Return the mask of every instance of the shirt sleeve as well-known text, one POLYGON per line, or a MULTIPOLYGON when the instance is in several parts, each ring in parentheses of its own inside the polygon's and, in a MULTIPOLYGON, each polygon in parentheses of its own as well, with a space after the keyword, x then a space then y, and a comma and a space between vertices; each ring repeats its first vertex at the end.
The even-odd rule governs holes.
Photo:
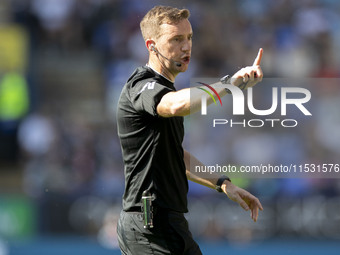
POLYGON ((163 96, 167 93, 173 91, 172 89, 154 80, 143 80, 145 81, 140 81, 136 83, 131 90, 131 95, 130 93, 132 103, 135 109, 139 112, 146 112, 153 116, 158 116, 157 110, 157 106, 163 96))

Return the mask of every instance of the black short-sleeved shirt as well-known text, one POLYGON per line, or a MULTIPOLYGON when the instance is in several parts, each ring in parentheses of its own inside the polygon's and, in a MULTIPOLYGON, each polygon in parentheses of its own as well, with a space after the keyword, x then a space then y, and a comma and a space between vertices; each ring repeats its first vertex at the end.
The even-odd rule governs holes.
POLYGON ((175 117, 165 118, 158 115, 156 108, 162 97, 168 92, 175 91, 174 84, 148 67, 144 66, 136 69, 123 88, 119 100, 117 114, 118 135, 120 139, 124 163, 125 183, 125 191, 123 197, 123 209, 128 210, 132 207, 141 205, 141 198, 144 190, 148 190, 153 194, 155 204, 160 207, 180 212, 187 212, 187 201, 188 183, 186 175, 182 144, 184 134, 183 117, 175 117))

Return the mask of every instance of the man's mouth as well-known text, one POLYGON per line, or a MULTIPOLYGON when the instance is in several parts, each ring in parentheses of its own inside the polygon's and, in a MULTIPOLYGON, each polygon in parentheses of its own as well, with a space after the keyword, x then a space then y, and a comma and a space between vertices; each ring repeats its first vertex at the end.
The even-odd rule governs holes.
POLYGON ((182 58, 181 57, 181 62, 185 64, 189 64, 190 60, 190 56, 186 56, 182 58))

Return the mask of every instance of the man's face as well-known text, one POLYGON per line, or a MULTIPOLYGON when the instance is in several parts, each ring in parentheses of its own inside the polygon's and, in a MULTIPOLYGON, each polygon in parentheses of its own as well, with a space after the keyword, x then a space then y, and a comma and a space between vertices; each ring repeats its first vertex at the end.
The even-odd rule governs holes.
POLYGON ((170 72, 174 73, 185 72, 187 69, 190 62, 191 53, 192 45, 192 34, 193 36, 192 28, 190 23, 186 18, 177 24, 162 24, 161 27, 160 36, 157 41, 157 47, 160 52, 169 59, 173 61, 164 61, 164 63, 170 72), (181 63, 180 67, 175 64, 177 63, 181 63), (175 61, 176 63, 172 62, 175 61))

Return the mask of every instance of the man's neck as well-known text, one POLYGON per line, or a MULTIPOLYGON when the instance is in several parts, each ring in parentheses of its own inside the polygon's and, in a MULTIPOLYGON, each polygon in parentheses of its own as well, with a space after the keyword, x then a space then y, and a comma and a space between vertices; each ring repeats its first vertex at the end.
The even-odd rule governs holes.
MULTIPOLYGON (((153 59, 149 59, 149 61, 147 65, 149 67, 154 71, 171 82, 173 83, 175 82, 175 78, 176 76, 171 73, 170 72, 164 65, 164 64, 161 65, 151 60, 153 59)), ((159 63, 161 63, 160 61, 159 63)))

